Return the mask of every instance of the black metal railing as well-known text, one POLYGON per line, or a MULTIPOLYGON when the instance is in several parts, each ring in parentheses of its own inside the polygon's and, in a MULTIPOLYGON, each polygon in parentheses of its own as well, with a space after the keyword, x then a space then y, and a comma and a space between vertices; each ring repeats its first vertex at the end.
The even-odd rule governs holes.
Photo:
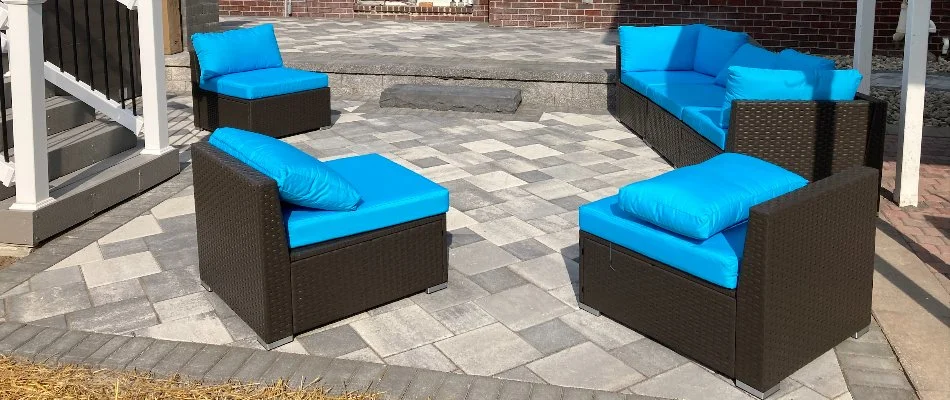
POLYGON ((116 0, 49 0, 43 5, 44 47, 47 61, 110 99, 120 103, 122 108, 130 110, 134 115, 138 115, 137 102, 141 89, 137 75, 139 55, 137 12, 130 10, 116 0))

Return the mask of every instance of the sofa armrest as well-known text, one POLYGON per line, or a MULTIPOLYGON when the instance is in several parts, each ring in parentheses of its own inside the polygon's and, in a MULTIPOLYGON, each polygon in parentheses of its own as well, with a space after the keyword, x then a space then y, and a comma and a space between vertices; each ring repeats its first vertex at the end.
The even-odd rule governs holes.
POLYGON ((615 62, 616 74, 616 79, 618 83, 620 81, 621 69, 621 47, 619 44, 615 46, 616 48, 616 58, 615 62))
POLYGON ((812 181, 816 181, 855 166, 864 165, 880 170, 882 163, 886 108, 886 103, 867 97, 861 96, 852 101, 734 101, 725 151, 742 153, 758 157, 780 165, 799 174, 812 181))
POLYGON ((875 252, 875 227, 879 172, 869 167, 854 167, 752 208, 737 290, 736 377, 741 381, 761 390, 771 388, 787 376, 870 323, 872 283, 875 252))
POLYGON ((200 276, 203 282, 221 297, 260 337, 266 343, 271 343, 292 335, 292 296, 289 249, 276 182, 234 158, 204 142, 192 145, 197 230, 200 276))
POLYGON ((200 65, 198 59, 194 50, 189 50, 191 78, 191 83, 197 85, 200 81, 200 65))

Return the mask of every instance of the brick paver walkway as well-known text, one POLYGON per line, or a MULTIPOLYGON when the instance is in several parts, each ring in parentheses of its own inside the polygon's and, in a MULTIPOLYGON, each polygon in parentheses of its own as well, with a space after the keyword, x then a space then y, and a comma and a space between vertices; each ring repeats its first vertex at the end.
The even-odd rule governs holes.
MULTIPOLYGON (((950 292, 950 130, 936 131, 923 139, 920 175, 919 202, 917 207, 898 208, 892 201, 881 201, 881 217, 906 237, 907 246, 923 261, 933 268, 942 284, 950 292)), ((897 139, 896 135, 887 135, 883 187, 892 193, 895 186, 897 139)))

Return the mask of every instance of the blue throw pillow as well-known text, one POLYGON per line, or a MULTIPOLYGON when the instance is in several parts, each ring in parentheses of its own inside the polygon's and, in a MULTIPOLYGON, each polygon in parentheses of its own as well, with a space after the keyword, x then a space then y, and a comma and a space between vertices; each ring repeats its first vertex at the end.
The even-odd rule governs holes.
POLYGON ((250 28, 237 29, 218 33, 197 33, 192 36, 193 47, 199 62, 201 71, 199 83, 203 83, 208 79, 218 76, 261 69, 282 67, 283 65, 276 38, 273 25, 266 24, 250 28))
POLYGON ((832 60, 799 52, 793 49, 785 49, 778 54, 778 61, 775 68, 791 70, 813 71, 814 70, 831 70, 835 69, 835 62, 832 60))
POLYGON ((800 176, 783 168, 756 158, 736 153, 724 153, 702 163, 677 169, 647 180, 631 184, 620 189, 618 204, 621 209, 645 221, 672 232, 699 240, 705 240, 728 228, 749 219, 750 209, 754 206, 805 186, 809 182, 800 176))
POLYGON ((863 77, 859 71, 852 69, 847 70, 824 70, 816 71, 817 77, 817 84, 815 94, 815 100, 847 101, 854 99, 863 77))
POLYGON ((361 199, 356 190, 341 176, 318 160, 291 145, 271 137, 238 129, 225 127, 217 129, 210 137, 209 143, 214 146, 276 181, 281 199, 286 202, 309 208, 336 211, 347 211, 356 209, 361 199))
POLYGON ((668 26, 646 27, 622 26, 618 29, 618 33, 621 50, 621 71, 685 71, 693 69, 699 25, 689 25, 687 26, 668 26))
POLYGON ((728 61, 739 48, 748 42, 749 36, 744 33, 724 30, 702 25, 699 31, 696 47, 696 51, 693 70, 711 76, 716 76, 725 68, 728 61))
POLYGON ((719 86, 725 86, 728 75, 728 67, 732 66, 736 66, 767 69, 774 68, 777 64, 778 58, 777 54, 749 43, 741 46, 733 55, 726 64, 727 68, 723 69, 716 77, 714 83, 719 86))

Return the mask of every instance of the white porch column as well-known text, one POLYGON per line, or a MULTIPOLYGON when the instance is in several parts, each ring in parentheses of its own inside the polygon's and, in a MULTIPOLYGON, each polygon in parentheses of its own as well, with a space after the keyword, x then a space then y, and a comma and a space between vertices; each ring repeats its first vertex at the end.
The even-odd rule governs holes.
POLYGON ((13 131, 15 153, 16 183, 16 197, 11 209, 20 210, 36 210, 54 201, 49 195, 49 183, 46 115, 42 15, 42 5, 45 0, 7 0, 9 16, 8 42, 9 50, 9 68, 11 76, 11 96, 12 114, 14 122, 13 131))
POLYGON ((174 150, 169 144, 164 54, 162 14, 162 2, 158 0, 141 0, 137 2, 142 92, 143 116, 143 131, 145 142, 143 154, 158 155, 174 150))
POLYGON ((853 65, 863 75, 863 79, 859 87, 859 92, 865 94, 870 94, 872 67, 872 54, 874 35, 876 0, 858 0, 853 65))
POLYGON ((900 115, 900 132, 898 143, 900 150, 897 161, 895 197, 899 206, 916 206, 918 202, 919 172, 923 122, 929 20, 931 9, 931 0, 911 0, 908 5, 907 16, 907 33, 905 37, 905 43, 900 115))

